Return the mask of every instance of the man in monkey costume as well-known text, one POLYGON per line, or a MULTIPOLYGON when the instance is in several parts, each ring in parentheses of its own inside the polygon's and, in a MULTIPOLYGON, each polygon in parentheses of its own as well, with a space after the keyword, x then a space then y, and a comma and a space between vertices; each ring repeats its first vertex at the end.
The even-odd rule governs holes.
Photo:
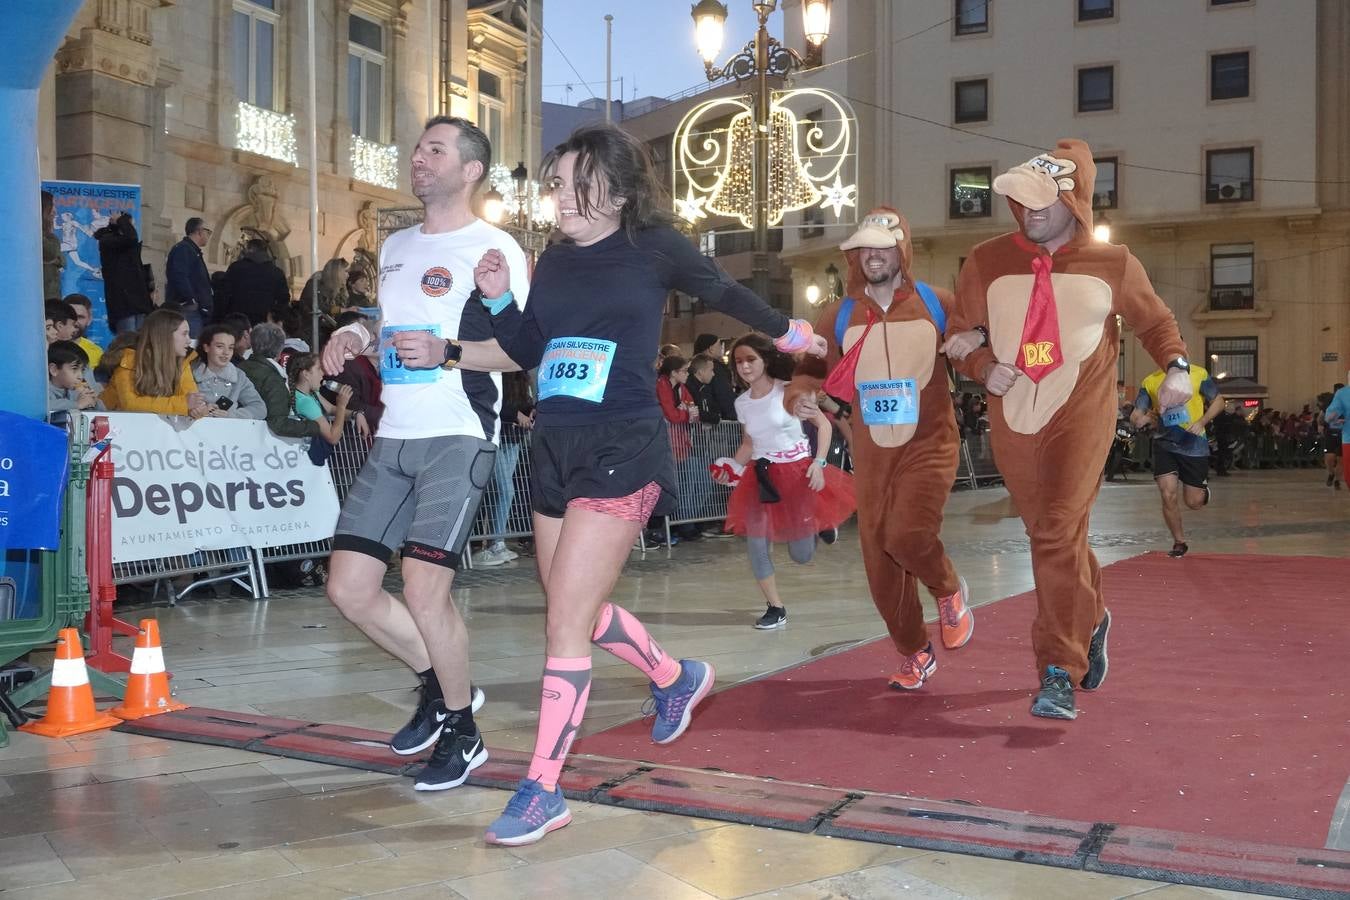
POLYGON ((1192 392, 1186 349, 1171 311, 1155 293, 1140 262, 1123 246, 1093 241, 1091 202, 1096 168, 1086 142, 1062 139, 1055 148, 995 178, 992 189, 1007 197, 1020 230, 976 245, 961 268, 948 340, 943 349, 963 373, 985 384, 990 396, 989 416, 994 457, 1028 532, 1038 606, 1031 636, 1041 687, 1031 707, 1032 715, 1060 719, 1076 718, 1074 687, 1096 690, 1108 674, 1107 641, 1111 620, 1102 595, 1100 568, 1088 545, 1089 518, 1115 428, 1119 315, 1130 324, 1143 347, 1167 374, 1159 387, 1160 405, 1166 409, 1185 404, 1192 392))
MULTIPOLYGON (((944 508, 958 465, 959 440, 944 362, 938 353, 952 301, 950 293, 916 282, 910 274, 911 248, 908 223, 894 208, 880 206, 865 217, 858 230, 841 245, 847 262, 846 297, 826 307, 814 328, 828 343, 826 362, 832 371, 824 386, 828 394, 853 403, 853 457, 862 555, 872 597, 903 660, 890 681, 892 688, 919 689, 936 670, 936 657, 926 629, 918 587, 921 581, 937 601, 943 645, 949 650, 965 646, 975 629, 966 584, 957 574, 939 537, 944 508)), ((810 376, 809 364, 799 371, 784 399, 787 409, 799 417, 811 409, 821 380, 810 376)))

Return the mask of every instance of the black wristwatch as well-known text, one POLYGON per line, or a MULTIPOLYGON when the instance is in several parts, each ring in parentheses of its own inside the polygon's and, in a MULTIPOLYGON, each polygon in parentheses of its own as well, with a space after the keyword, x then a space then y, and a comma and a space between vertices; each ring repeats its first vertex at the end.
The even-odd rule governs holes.
POLYGON ((975 325, 972 330, 979 332, 982 336, 984 341, 983 346, 990 346, 990 338, 988 328, 982 325, 975 325))
POLYGON ((441 368, 448 370, 453 369, 460 361, 462 357, 462 346, 459 342, 449 338, 446 342, 445 353, 441 368))
POLYGON ((1166 369, 1175 369, 1179 371, 1189 373, 1190 369, 1190 366, 1187 360, 1183 357, 1177 357, 1168 363, 1166 369))

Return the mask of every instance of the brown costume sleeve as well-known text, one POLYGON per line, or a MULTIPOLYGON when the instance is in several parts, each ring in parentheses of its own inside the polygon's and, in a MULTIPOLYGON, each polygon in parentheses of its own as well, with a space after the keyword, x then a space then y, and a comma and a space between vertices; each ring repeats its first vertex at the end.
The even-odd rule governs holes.
MULTIPOLYGON (((988 316, 986 286, 975 261, 976 257, 972 254, 963 264, 958 277, 953 313, 948 319, 947 335, 970 330, 977 325, 988 327, 988 316)), ((967 377, 983 383, 984 368, 997 361, 990 346, 986 343, 961 361, 950 360, 956 370, 967 377)))
POLYGON ((1132 254, 1127 254, 1120 290, 1115 293, 1113 311, 1120 315, 1134 330, 1137 338, 1159 367, 1164 368, 1172 359, 1186 356, 1186 349, 1174 316, 1163 300, 1156 294, 1143 267, 1132 254))
POLYGON ((835 321, 840 309, 841 301, 835 301, 824 308, 813 326, 815 333, 825 338, 827 345, 827 353, 823 362, 808 357, 802 360, 797 366, 792 379, 784 389, 784 408, 791 414, 799 397, 805 394, 814 396, 823 385, 825 375, 841 360, 842 352, 835 339, 835 321))

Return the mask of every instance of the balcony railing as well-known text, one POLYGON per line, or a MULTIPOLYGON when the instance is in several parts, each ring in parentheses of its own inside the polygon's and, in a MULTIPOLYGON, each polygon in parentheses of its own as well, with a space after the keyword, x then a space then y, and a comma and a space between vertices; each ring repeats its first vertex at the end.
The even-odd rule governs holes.
POLYGON ((1252 286, 1228 286, 1226 287, 1210 289, 1210 309, 1214 311, 1237 310, 1254 310, 1254 290, 1252 286))
POLYGON ((398 185, 398 148, 394 145, 386 145, 367 140, 358 135, 352 135, 350 159, 354 177, 358 180, 396 191, 398 185))
POLYGON ((296 146, 296 122, 294 116, 255 106, 239 100, 236 112, 235 131, 235 145, 238 149, 297 165, 298 161, 296 146))

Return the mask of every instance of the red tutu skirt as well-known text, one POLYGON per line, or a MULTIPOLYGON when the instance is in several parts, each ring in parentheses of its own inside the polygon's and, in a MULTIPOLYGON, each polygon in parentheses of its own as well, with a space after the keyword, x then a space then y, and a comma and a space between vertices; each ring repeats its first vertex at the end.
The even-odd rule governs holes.
POLYGON ((743 535, 766 538, 773 542, 786 542, 799 540, 838 526, 849 519, 856 510, 853 478, 834 466, 824 466, 825 486, 819 493, 811 489, 806 475, 815 461, 808 457, 794 462, 773 463, 768 466, 768 479, 780 498, 778 502, 764 502, 761 498, 761 484, 753 463, 748 466, 729 498, 725 530, 743 535))

